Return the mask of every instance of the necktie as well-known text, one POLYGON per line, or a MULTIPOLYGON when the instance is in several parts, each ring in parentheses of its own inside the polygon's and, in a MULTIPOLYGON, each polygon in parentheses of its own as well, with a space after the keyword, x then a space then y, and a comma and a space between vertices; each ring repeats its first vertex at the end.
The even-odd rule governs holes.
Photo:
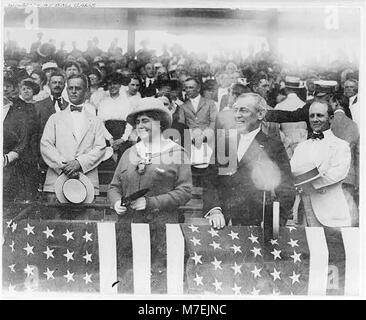
POLYGON ((320 140, 324 138, 324 136, 323 132, 314 132, 309 135, 309 139, 314 139, 312 140, 320 139, 320 140))
POLYGON ((82 106, 78 106, 72 105, 70 107, 71 112, 76 111, 81 112, 82 110, 82 106))
POLYGON ((54 98, 53 102, 55 102, 52 104, 56 105, 55 104, 57 100, 58 107, 62 110, 64 109, 64 106, 62 104, 61 98, 54 98))

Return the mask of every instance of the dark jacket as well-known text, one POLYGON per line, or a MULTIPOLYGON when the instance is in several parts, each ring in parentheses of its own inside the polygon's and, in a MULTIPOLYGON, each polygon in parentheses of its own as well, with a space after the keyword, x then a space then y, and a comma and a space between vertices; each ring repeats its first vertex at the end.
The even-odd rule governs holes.
MULTIPOLYGON (((287 219, 295 198, 295 193, 289 161, 286 152, 282 143, 266 135, 260 130, 243 157, 234 169, 232 174, 223 174, 222 169, 226 166, 217 162, 209 167, 210 172, 208 175, 210 182, 207 192, 209 196, 205 198, 204 209, 204 213, 215 207, 221 207, 227 223, 231 218, 233 225, 260 225, 262 219, 265 184, 274 182, 276 179, 278 182, 274 188, 274 192, 266 191, 266 217, 271 219, 272 215, 272 204, 275 199, 280 202, 280 224, 285 225, 287 219)), ((215 149, 219 152, 219 146, 215 149)), ((236 152, 234 155, 237 158, 236 152)))

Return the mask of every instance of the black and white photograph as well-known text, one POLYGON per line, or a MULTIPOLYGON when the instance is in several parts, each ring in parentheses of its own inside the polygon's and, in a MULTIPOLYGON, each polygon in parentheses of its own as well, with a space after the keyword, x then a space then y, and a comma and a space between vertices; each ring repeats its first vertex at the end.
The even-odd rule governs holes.
MULTIPOLYGON (((1 248, 1 296, 5 299, 201 299, 364 299, 365 242, 364 201, 364 171, 361 164, 364 142, 365 21, 365 1, 186 1, 2 1, 2 147, 1 248)), ((187 315, 195 313, 191 306, 182 310, 158 309, 166 317, 178 313, 187 315)), ((156 309, 147 305, 139 310, 139 315, 156 315, 156 309)), ((205 310, 206 315, 223 313, 216 303, 205 310)))

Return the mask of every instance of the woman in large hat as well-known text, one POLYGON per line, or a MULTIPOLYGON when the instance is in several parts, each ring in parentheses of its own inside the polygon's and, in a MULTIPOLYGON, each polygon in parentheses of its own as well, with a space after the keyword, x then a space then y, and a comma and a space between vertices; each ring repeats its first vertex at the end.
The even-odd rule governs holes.
POLYGON ((120 218, 119 220, 128 223, 148 223, 150 228, 152 267, 152 278, 155 285, 153 291, 162 293, 166 291, 166 281, 159 281, 164 272, 166 263, 165 224, 170 223, 178 223, 178 207, 187 203, 191 197, 192 180, 189 160, 185 151, 182 147, 171 140, 164 138, 163 131, 172 125, 172 115, 160 99, 150 97, 141 99, 136 108, 127 116, 127 122, 134 126, 141 140, 124 153, 117 167, 108 191, 108 198, 120 218), (145 190, 146 193, 130 203, 124 203, 127 197, 135 195, 139 191, 145 190))

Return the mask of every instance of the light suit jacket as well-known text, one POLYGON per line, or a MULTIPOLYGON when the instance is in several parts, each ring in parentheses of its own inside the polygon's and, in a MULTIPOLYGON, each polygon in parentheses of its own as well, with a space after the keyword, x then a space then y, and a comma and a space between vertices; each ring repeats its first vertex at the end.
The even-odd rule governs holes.
POLYGON ((56 180, 61 173, 62 162, 74 160, 78 160, 81 166, 81 171, 90 179, 94 186, 95 191, 95 195, 99 195, 99 184, 97 167, 101 162, 105 153, 106 145, 104 137, 104 129, 102 121, 84 110, 83 112, 84 120, 80 125, 82 126, 82 133, 79 142, 75 136, 73 121, 70 109, 68 108, 60 112, 51 115, 45 126, 40 145, 41 154, 48 167, 47 175, 44 186, 44 191, 50 192, 54 192, 54 184, 56 180))
POLYGON ((346 177, 350 169, 351 155, 349 144, 345 141, 338 138, 329 130, 324 131, 324 138, 318 148, 314 149, 313 143, 319 143, 314 142, 310 139, 300 143, 295 150, 290 162, 292 171, 295 175, 307 166, 317 167, 321 176, 311 182, 316 190, 309 194, 311 201, 312 208, 317 218, 323 225, 331 227, 343 227, 351 225, 351 220, 350 211, 344 194, 341 187, 342 182, 346 177))

